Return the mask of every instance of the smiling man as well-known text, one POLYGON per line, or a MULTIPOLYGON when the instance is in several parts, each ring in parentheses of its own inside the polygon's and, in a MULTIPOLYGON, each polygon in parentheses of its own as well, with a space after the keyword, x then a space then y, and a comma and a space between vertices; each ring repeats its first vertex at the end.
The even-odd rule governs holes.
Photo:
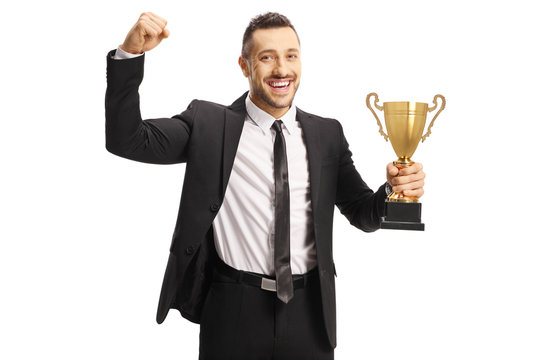
POLYGON ((334 206, 355 226, 366 232, 378 230, 386 195, 392 190, 415 196, 423 195, 424 174, 420 163, 400 171, 389 163, 386 168, 386 182, 375 193, 368 187, 356 170, 339 121, 313 115, 299 109, 292 103, 301 79, 301 54, 299 38, 293 26, 284 15, 268 13, 253 18, 245 31, 239 64, 250 89, 229 107, 195 99, 182 114, 167 118, 141 120, 138 89, 143 77, 144 52, 151 50, 169 35, 164 18, 144 12, 118 49, 110 52, 107 58, 106 127, 106 147, 112 153, 133 160, 160 164, 187 163, 179 211, 158 307, 157 320, 161 324, 171 308, 178 309, 186 319, 200 324, 200 359, 333 359, 336 342, 335 268, 332 250, 332 230, 334 206))

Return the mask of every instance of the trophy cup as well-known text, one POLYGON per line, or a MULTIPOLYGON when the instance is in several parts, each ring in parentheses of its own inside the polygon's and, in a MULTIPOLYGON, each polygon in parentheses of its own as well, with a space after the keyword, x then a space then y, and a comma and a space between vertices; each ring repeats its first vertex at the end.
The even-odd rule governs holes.
MULTIPOLYGON (((366 99, 367 106, 376 118, 379 128, 379 132, 387 142, 389 138, 398 159, 392 163, 399 169, 411 166, 415 162, 411 159, 421 139, 423 143, 431 133, 431 129, 435 120, 446 105, 446 101, 443 95, 434 95, 433 106, 429 107, 427 103, 409 102, 384 102, 382 107, 378 103, 379 99, 377 93, 369 93, 366 99), (441 105, 428 127, 426 134, 422 135, 426 121, 427 113, 437 109, 437 99, 441 99, 441 105), (384 113, 386 128, 389 134, 385 133, 378 117, 370 103, 371 97, 375 98, 374 104, 375 108, 384 113)), ((392 192, 385 201, 385 215, 382 219, 381 229, 424 230, 424 225, 421 221, 421 204, 416 196, 407 196, 402 193, 392 192)))

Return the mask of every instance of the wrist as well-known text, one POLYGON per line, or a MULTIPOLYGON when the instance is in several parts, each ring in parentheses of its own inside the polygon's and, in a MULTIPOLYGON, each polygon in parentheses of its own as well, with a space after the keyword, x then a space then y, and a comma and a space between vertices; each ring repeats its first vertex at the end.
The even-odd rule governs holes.
POLYGON ((114 59, 119 60, 130 59, 144 55, 142 54, 133 54, 123 50, 121 46, 119 46, 113 56, 114 59))
POLYGON ((119 48, 121 50, 128 54, 133 55, 140 55, 144 52, 139 50, 127 47, 124 42, 124 44, 120 45, 119 48))

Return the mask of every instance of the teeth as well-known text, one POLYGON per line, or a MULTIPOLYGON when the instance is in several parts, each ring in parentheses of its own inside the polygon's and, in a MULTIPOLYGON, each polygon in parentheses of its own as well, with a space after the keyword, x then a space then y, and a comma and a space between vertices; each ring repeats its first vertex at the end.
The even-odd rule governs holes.
POLYGON ((287 82, 272 82, 271 81, 270 86, 275 87, 285 87, 289 85, 289 81, 285 81, 287 82))

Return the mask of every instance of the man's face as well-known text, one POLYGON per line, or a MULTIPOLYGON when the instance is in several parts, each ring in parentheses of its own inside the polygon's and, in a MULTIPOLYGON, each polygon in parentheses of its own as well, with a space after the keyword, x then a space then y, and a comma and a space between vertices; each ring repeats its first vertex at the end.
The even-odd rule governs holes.
POLYGON ((252 35, 252 43, 249 61, 240 56, 239 63, 244 74, 249 79, 251 100, 260 108, 276 118, 280 117, 287 112, 291 105, 299 85, 301 74, 300 47, 296 33, 289 26, 269 29, 256 29, 252 35))

